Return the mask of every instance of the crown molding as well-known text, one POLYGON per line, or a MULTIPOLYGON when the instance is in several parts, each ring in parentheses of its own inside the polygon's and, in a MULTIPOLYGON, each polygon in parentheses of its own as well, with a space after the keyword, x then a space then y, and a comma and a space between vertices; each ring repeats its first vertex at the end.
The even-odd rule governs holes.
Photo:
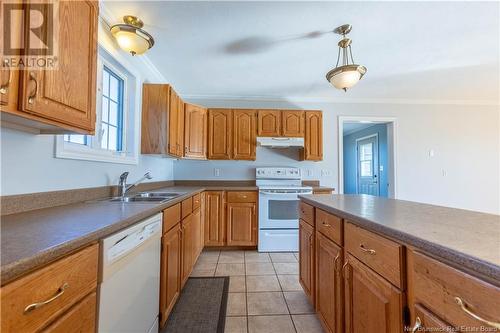
POLYGON ((308 103, 327 103, 350 104, 377 104, 432 105, 464 105, 487 106, 500 106, 500 100, 474 100, 452 99, 413 99, 391 98, 349 98, 327 97, 313 97, 291 96, 262 96, 256 95, 252 96, 234 95, 204 94, 182 94, 182 98, 196 100, 211 100, 216 101, 220 100, 235 101, 245 101, 254 102, 258 101, 263 102, 285 102, 308 103))

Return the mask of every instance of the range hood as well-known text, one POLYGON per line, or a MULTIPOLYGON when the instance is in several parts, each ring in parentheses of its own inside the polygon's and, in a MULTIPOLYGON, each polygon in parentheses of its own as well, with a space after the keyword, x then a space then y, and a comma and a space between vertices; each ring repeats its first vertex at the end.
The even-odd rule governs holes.
POLYGON ((304 138, 296 137, 257 137, 257 144, 263 147, 276 148, 299 147, 304 147, 304 138))

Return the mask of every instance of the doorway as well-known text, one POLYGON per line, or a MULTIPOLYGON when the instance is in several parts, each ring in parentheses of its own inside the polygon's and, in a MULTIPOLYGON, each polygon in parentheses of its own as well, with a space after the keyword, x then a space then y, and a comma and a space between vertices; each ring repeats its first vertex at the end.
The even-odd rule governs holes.
POLYGON ((339 193, 350 194, 364 194, 383 197, 396 198, 396 167, 395 163, 396 141, 396 118, 368 117, 339 117, 339 193))

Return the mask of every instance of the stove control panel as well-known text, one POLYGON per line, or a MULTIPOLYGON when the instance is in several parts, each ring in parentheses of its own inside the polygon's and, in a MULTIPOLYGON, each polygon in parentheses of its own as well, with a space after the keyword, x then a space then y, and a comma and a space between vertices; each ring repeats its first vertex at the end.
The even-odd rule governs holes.
POLYGON ((301 179, 301 172, 300 168, 284 167, 266 167, 262 168, 256 168, 256 179, 262 178, 269 179, 301 179))

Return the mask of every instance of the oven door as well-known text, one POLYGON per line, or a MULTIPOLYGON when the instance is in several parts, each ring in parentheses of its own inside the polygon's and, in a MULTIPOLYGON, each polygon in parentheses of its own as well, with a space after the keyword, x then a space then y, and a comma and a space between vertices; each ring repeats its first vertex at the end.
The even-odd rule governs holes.
POLYGON ((297 229, 299 225, 299 204, 298 193, 295 192, 291 193, 277 193, 274 191, 259 190, 259 229, 297 229))

